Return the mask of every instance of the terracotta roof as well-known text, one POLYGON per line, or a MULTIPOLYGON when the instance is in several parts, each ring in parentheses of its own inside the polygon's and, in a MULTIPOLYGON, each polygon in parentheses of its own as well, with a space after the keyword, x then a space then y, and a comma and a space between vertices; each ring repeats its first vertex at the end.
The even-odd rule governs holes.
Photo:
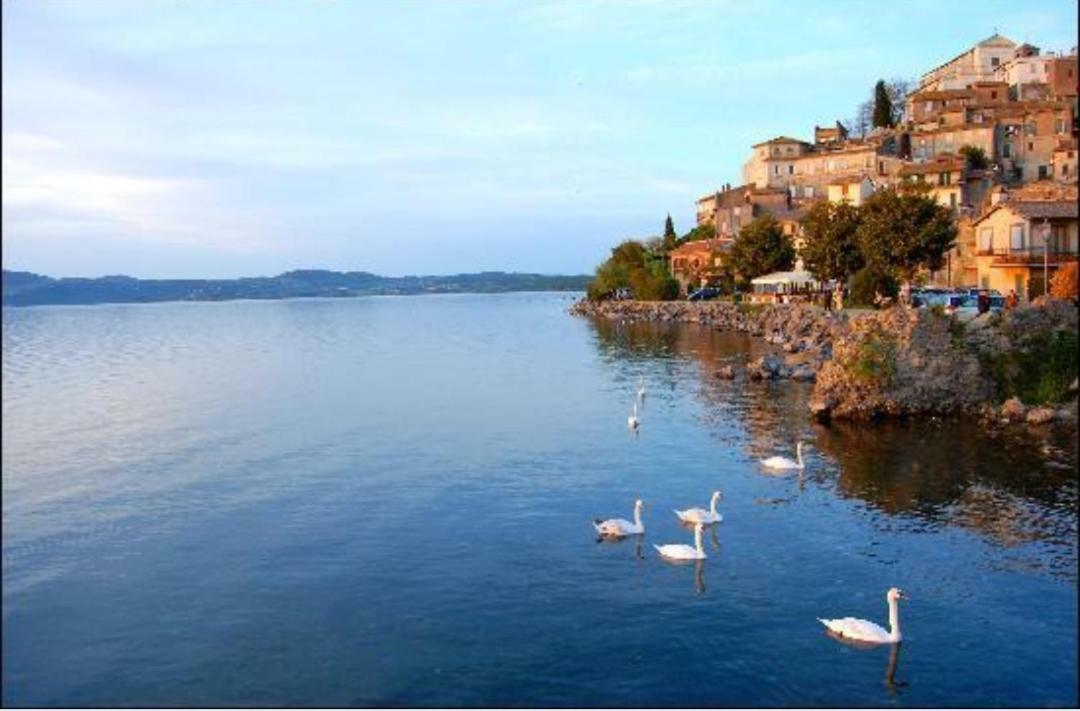
POLYGON ((841 176, 832 180, 827 184, 832 185, 840 185, 861 183, 864 178, 868 178, 869 177, 863 174, 854 175, 841 176))
POLYGON ((967 89, 955 89, 953 90, 939 90, 916 92, 911 96, 917 101, 952 99, 953 98, 970 98, 974 96, 974 91, 967 89))
POLYGON ((1042 201, 1001 201, 971 224, 976 225, 984 221, 999 209, 1007 209, 1029 220, 1054 219, 1077 219, 1080 214, 1080 207, 1075 200, 1046 200, 1042 201))
POLYGON ((783 144, 792 143, 803 144, 808 143, 805 141, 785 136, 779 136, 772 139, 753 145, 752 148, 756 148, 764 145, 775 144, 783 144))
POLYGON ((911 163, 903 165, 899 171, 900 176, 943 172, 944 171, 958 171, 963 170, 965 163, 963 158, 949 154, 943 154, 936 157, 934 160, 923 163, 911 163))
POLYGON ((715 238, 713 239, 699 240, 688 242, 669 252, 667 256, 685 256, 716 251, 720 251, 728 249, 733 241, 731 238, 715 238))

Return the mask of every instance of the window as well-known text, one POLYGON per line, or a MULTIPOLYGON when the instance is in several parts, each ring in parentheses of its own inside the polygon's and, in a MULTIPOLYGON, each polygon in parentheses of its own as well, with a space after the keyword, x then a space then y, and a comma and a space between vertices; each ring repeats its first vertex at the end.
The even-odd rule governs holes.
POLYGON ((1003 144, 1002 152, 1003 158, 1007 158, 1011 157, 1011 144, 1007 142, 1003 144))
POLYGON ((1061 173, 1063 177, 1068 175, 1068 165, 1066 164, 1062 164, 1062 168, 1061 173))
POLYGON ((788 174, 790 175, 794 173, 794 165, 789 165, 788 168, 788 174))
POLYGON ((885 175, 885 168, 884 161, 879 161, 878 164, 878 174, 881 175, 885 175))
POLYGON ((957 203, 957 197, 955 192, 951 192, 949 195, 949 205, 951 209, 955 210, 957 203))
POLYGON ((1034 146, 1033 142, 1029 141, 1027 145, 1028 151, 1032 151, 1034 150, 1034 146))
POLYGON ((933 111, 933 101, 927 101, 925 105, 925 112, 929 113, 933 111))
POLYGON ((1044 179, 1048 177, 1047 169, 1047 165, 1039 165, 1038 168, 1038 175, 1039 179, 1044 179))
POLYGON ((991 57, 990 61, 992 67, 998 67, 1000 63, 1000 59, 997 57, 991 57))
POLYGON ((938 179, 938 185, 951 185, 951 173, 947 171, 939 173, 938 179))
POLYGON ((1032 136, 1036 135, 1036 124, 1032 123, 1024 124, 1024 131, 1025 135, 1032 136))
POLYGON ((774 165, 774 175, 779 175, 780 173, 780 166, 778 165, 774 165))
POLYGON ((1010 226, 1010 251, 1020 251, 1024 249, 1024 225, 1022 224, 1015 224, 1010 226))
POLYGON ((1060 118, 1055 120, 1055 133, 1062 134, 1066 132, 1066 121, 1060 118))
POLYGON ((978 245, 978 250, 982 252, 988 252, 992 250, 993 232, 993 227, 984 227, 979 230, 978 245))
POLYGON ((808 198, 814 198, 814 186, 805 186, 804 189, 804 196, 808 198))
POLYGON ((997 91, 992 91, 991 90, 990 95, 991 100, 996 100, 997 98, 997 91))

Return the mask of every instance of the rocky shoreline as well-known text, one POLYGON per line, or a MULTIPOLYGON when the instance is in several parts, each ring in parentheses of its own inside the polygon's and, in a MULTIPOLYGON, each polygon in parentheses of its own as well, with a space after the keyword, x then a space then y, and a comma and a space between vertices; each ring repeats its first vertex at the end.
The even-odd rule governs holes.
POLYGON ((1034 342, 1077 337, 1077 307, 1070 302, 1054 301, 997 315, 987 314, 965 324, 939 311, 898 307, 881 311, 831 312, 809 305, 756 305, 722 302, 581 301, 570 307, 571 314, 612 320, 695 323, 758 337, 775 347, 776 351, 746 363, 743 369, 728 365, 717 368, 716 377, 735 380, 742 371, 749 380, 791 380, 815 383, 809 407, 815 417, 858 420, 925 415, 972 415, 994 422, 1040 425, 1077 419, 1075 372, 1067 375, 1074 382, 1069 392, 1070 402, 1028 407, 1016 397, 1006 399, 1002 394, 1003 356, 1024 355, 1034 342))

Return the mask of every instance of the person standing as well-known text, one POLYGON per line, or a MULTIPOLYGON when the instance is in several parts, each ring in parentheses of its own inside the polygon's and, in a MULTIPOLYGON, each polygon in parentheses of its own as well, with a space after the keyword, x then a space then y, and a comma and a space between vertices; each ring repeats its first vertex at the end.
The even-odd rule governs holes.
POLYGON ((984 289, 979 291, 977 299, 977 310, 979 315, 987 313, 990 308, 990 299, 988 291, 984 289))
POLYGON ((1006 308, 1010 310, 1015 309, 1018 305, 1018 297, 1015 290, 1011 290, 1006 298, 1005 303, 1006 308))

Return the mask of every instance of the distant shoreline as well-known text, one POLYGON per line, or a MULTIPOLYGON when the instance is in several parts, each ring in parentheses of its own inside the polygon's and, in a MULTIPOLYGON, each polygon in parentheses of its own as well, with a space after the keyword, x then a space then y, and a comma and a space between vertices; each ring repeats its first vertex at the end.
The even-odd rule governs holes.
POLYGON ((525 273, 487 272, 441 276, 386 277, 364 272, 339 272, 319 270, 290 271, 273 277, 257 277, 234 279, 140 279, 124 276, 111 276, 96 278, 53 278, 33 273, 3 270, 3 306, 20 307, 52 305, 83 305, 182 302, 213 302, 243 300, 279 300, 303 298, 356 298, 361 296, 533 292, 583 292, 591 277, 587 275, 548 275, 525 273))

